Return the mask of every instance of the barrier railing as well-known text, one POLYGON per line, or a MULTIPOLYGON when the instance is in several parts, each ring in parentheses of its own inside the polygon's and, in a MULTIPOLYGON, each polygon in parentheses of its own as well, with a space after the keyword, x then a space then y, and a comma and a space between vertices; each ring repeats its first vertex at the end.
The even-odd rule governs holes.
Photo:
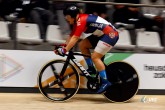
POLYGON ((100 4, 113 5, 120 5, 133 6, 146 7, 152 7, 165 8, 165 5, 152 5, 144 4, 140 4, 126 3, 122 3, 108 2, 104 2, 90 1, 85 1, 71 0, 67 1, 69 0, 53 0, 53 2, 60 2, 73 3, 87 3, 100 4))

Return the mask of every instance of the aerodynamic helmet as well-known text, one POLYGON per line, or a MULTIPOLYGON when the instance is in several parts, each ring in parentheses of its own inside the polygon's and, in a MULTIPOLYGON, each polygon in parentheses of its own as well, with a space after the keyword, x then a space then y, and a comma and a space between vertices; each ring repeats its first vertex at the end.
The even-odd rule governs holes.
POLYGON ((75 18, 77 15, 78 14, 80 13, 80 9, 75 5, 69 5, 71 6, 67 6, 63 11, 64 16, 69 15, 73 18, 75 18))

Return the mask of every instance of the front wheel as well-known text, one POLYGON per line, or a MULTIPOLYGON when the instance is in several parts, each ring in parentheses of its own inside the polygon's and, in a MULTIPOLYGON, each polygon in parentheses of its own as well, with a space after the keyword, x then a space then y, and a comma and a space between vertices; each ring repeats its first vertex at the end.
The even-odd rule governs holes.
POLYGON ((137 93, 139 84, 139 78, 137 73, 133 66, 125 62, 114 62, 110 64, 106 67, 106 70, 108 79, 113 85, 107 89, 104 95, 107 99, 113 102, 126 102, 128 101, 137 93))
POLYGON ((48 62, 40 71, 40 72, 38 76, 38 84, 40 92, 48 99, 52 101, 65 101, 73 97, 77 92, 79 88, 80 82, 79 75, 77 71, 74 66, 70 63, 69 62, 65 68, 64 69, 64 64, 67 62, 64 60, 55 60, 48 62), (64 71, 65 72, 61 73, 63 69, 64 71))

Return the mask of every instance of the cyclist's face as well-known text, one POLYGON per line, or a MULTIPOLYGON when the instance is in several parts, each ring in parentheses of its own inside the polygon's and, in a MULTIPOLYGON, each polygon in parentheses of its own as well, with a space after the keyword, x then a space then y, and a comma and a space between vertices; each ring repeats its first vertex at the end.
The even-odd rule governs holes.
POLYGON ((73 19, 70 15, 66 15, 65 18, 67 22, 71 25, 75 24, 74 23, 74 17, 73 19))

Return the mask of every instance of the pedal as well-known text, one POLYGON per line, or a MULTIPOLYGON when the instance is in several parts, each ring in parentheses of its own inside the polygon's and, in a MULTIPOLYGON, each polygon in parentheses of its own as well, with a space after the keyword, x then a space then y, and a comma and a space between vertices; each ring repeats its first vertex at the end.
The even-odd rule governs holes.
POLYGON ((88 79, 87 86, 88 90, 90 90, 92 92, 97 92, 99 90, 100 84, 96 82, 90 82, 88 79))
POLYGON ((100 82, 98 78, 94 77, 89 77, 87 83, 87 88, 91 91, 93 92, 97 92, 100 86, 100 83, 98 82, 100 82))

